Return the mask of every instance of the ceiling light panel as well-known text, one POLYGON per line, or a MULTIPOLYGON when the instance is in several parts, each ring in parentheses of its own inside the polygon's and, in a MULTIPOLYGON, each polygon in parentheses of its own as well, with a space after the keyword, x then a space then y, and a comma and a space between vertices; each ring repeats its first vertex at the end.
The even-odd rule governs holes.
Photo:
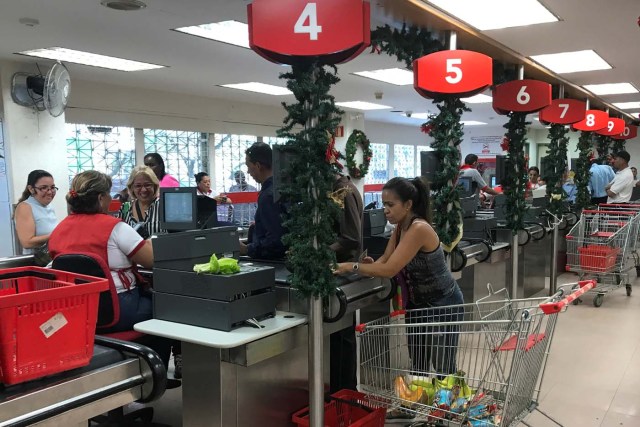
POLYGON ((177 28, 174 30, 176 31, 221 42, 230 44, 246 48, 250 48, 249 43, 248 25, 237 21, 230 20, 213 23, 177 28))
POLYGON ((486 0, 482 1, 476 0, 425 0, 449 14, 481 30, 489 30, 513 27, 517 27, 559 21, 556 17, 537 0, 486 0))
POLYGON ((249 83, 228 84, 222 85, 218 85, 222 87, 241 90, 270 95, 279 96, 288 95, 292 95, 292 92, 287 89, 288 88, 272 85, 256 82, 247 82, 249 83))
POLYGON ((583 87, 591 92, 596 95, 610 95, 621 94, 638 93, 638 91, 632 84, 628 83, 611 83, 607 84, 601 84, 583 85, 583 87))
POLYGON ((370 71, 354 72, 353 74, 363 77, 388 83, 400 86, 405 85, 412 85, 414 82, 414 74, 410 71, 398 68, 393 68, 389 69, 383 69, 370 71))
POLYGON ((552 54, 535 55, 530 57, 533 60, 552 71, 559 74, 566 73, 611 69, 611 65, 609 64, 593 50, 584 50, 580 51, 564 52, 552 54))
POLYGON ((392 107, 384 105, 372 103, 361 101, 349 101, 347 102, 335 102, 336 105, 341 107, 354 109, 366 111, 367 110, 372 110, 391 109, 392 107))
POLYGON ((479 94, 471 97, 465 98, 461 98, 461 100, 467 103, 491 103, 492 101, 492 97, 484 94, 479 94))
POLYGON ((460 123, 466 126, 475 126, 484 125, 488 124, 484 122, 469 120, 471 121, 461 121, 460 123))
POLYGON ((164 68, 166 66, 135 61, 114 57, 102 55, 59 47, 52 47, 50 48, 40 49, 18 52, 21 55, 43 58, 78 64, 129 72, 164 68))
POLYGON ((407 113, 403 113, 403 115, 409 118, 416 119, 424 120, 428 120, 435 116, 431 113, 413 113, 409 116, 407 113))
POLYGON ((614 106, 621 109, 626 110, 636 109, 640 109, 640 101, 636 101, 634 102, 625 102, 613 103, 614 106))

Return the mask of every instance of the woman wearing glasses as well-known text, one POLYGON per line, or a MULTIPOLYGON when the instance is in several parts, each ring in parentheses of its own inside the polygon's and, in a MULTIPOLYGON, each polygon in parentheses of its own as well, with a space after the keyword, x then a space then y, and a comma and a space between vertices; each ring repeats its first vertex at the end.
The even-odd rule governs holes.
POLYGON ((132 201, 122 204, 119 215, 122 220, 134 228, 143 238, 147 239, 152 235, 164 231, 160 229, 159 208, 159 191, 160 185, 157 177, 151 168, 144 166, 137 166, 132 171, 127 183, 127 188, 132 201))
POLYGON ((23 254, 33 254, 39 251, 46 252, 46 246, 51 233, 58 223, 56 215, 51 203, 58 189, 51 174, 43 170, 34 170, 29 173, 26 187, 19 201, 15 211, 15 220, 17 236, 23 249, 23 254))

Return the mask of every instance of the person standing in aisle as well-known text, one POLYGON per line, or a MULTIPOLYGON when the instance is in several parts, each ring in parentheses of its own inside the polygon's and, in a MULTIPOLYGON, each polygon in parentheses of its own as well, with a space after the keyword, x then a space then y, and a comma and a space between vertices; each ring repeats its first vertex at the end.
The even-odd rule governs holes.
POLYGON ((591 204, 596 205, 603 203, 607 203, 608 196, 606 188, 609 183, 614 179, 615 175, 614 171, 608 164, 602 165, 598 164, 597 159, 592 154, 591 161, 589 187, 591 190, 591 204))
MULTIPOLYGON (((254 219, 257 206, 255 203, 241 203, 234 206, 233 222, 240 226, 249 226, 254 219)), ((253 186, 248 184, 244 172, 240 170, 234 172, 233 177, 236 183, 229 188, 229 193, 240 192, 254 192, 259 191, 253 186)))
POLYGON ((614 166, 617 171, 613 180, 605 188, 608 198, 607 203, 628 203, 631 198, 634 185, 633 173, 628 166, 630 159, 630 154, 624 150, 614 154, 614 166))
POLYGON ((46 265, 49 261, 46 247, 51 233, 58 223, 56 215, 51 203, 56 195, 58 189, 55 185, 53 177, 49 172, 42 170, 33 170, 28 174, 27 184, 15 209, 15 219, 16 233, 23 250, 23 254, 34 254, 38 265, 46 265))
POLYGON ((164 159, 157 153, 147 153, 144 158, 144 165, 150 167, 156 175, 158 179, 161 188, 180 187, 180 184, 178 180, 172 176, 166 173, 164 159))
POLYGON ((247 149, 245 162, 251 177, 257 182, 261 184, 261 188, 258 198, 257 208, 255 216, 255 227, 249 237, 249 243, 240 242, 240 255, 248 255, 253 258, 272 259, 281 259, 285 257, 286 248, 282 241, 282 236, 286 233, 282 223, 285 210, 283 204, 274 202, 273 185, 272 158, 272 149, 267 143, 257 142, 247 149))
POLYGON ((465 164, 460 167, 460 177, 468 177, 472 180, 475 192, 481 191, 490 195, 495 196, 501 193, 496 191, 488 185, 486 183, 477 169, 478 161, 478 156, 474 154, 468 154, 465 158, 465 164))

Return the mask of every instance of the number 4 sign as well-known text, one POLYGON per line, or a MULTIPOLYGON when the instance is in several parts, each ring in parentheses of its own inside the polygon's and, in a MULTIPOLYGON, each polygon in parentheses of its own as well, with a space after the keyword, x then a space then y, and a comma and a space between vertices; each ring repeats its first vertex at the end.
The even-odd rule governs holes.
POLYGON ((248 12, 249 36, 250 47, 261 56, 275 63, 292 64, 304 59, 317 59, 326 64, 335 64, 348 61, 362 52, 370 43, 370 6, 367 0, 255 0, 247 6, 248 12))
POLYGON ((515 80, 496 86, 493 91, 493 107, 496 112, 503 115, 512 112, 519 112, 530 113, 538 111, 548 106, 551 102, 552 96, 551 85, 545 82, 534 80, 515 80))

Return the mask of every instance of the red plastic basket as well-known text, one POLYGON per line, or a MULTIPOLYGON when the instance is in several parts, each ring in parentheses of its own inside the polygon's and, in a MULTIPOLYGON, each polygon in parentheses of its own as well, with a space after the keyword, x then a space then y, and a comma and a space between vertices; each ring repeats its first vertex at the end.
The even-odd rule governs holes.
MULTIPOLYGON (((386 408, 375 408, 371 406, 369 400, 365 394, 350 390, 341 390, 331 395, 334 399, 325 405, 324 423, 325 427, 384 427, 386 412, 386 408)), ((309 420, 309 408, 308 407, 294 413, 291 420, 299 427, 307 427, 310 425, 309 420)))
POLYGON ((92 357, 100 291, 108 290, 108 280, 38 267, 22 267, 0 270, 0 382, 9 385, 15 384, 87 365, 92 357))
POLYGON ((620 248, 613 248, 608 246, 596 245, 589 245, 585 247, 579 247, 578 251, 580 254, 580 263, 582 270, 594 272, 606 272, 612 270, 615 265, 617 256, 620 252, 620 248))

